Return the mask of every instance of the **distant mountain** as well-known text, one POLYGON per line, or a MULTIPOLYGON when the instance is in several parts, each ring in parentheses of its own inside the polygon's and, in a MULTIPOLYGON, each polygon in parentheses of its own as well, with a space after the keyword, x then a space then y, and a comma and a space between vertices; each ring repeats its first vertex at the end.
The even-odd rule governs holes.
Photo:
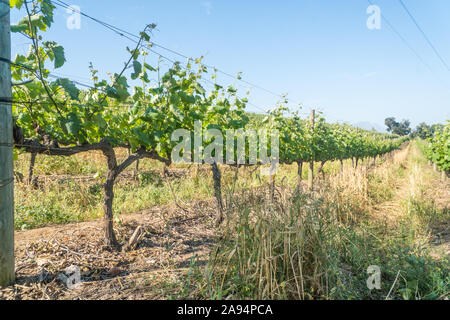
POLYGON ((356 123, 355 122, 354 126, 367 130, 375 130, 379 132, 387 132, 384 126, 380 125, 380 124, 368 122, 367 121, 364 121, 356 123))

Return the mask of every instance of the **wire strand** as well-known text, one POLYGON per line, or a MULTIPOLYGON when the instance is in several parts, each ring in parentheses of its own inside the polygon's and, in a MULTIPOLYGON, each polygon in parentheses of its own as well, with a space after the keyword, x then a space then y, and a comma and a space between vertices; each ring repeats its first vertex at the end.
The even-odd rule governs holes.
POLYGON ((14 177, 10 177, 12 178, 3 179, 5 180, 0 180, 0 188, 3 188, 7 186, 13 182, 14 181, 14 177))
MULTIPOLYGON (((231 74, 211 65, 200 63, 205 67, 217 70, 217 72, 226 76, 234 79, 270 94, 279 98, 285 99, 294 103, 299 104, 300 103, 290 98, 288 98, 283 95, 246 80, 237 78, 231 74)), ((137 42, 129 37, 141 38, 137 35, 125 30, 100 20, 80 11, 79 13, 83 16, 96 22, 100 24, 114 32, 119 35, 126 38, 130 41, 137 42)), ((149 44, 153 45, 167 51, 186 59, 193 59, 186 55, 152 41, 149 41, 149 44)), ((60 0, 52 0, 51 2, 59 6, 67 9, 71 9, 70 5, 60 0)))
POLYGON ((446 61, 444 60, 442 56, 438 51, 429 38, 420 26, 417 21, 408 9, 402 0, 398 0, 403 8, 416 26, 427 42, 428 44, 442 63, 449 72, 450 68, 446 61))

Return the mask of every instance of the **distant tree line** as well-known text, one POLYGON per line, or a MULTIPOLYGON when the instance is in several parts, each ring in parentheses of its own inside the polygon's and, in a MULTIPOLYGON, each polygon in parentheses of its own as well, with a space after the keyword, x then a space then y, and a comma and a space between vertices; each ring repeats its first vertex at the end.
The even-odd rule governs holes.
POLYGON ((422 139, 426 139, 432 137, 436 131, 438 131, 443 128, 443 124, 437 124, 429 125, 424 122, 420 123, 414 130, 411 129, 409 120, 403 120, 399 123, 394 117, 390 117, 385 119, 385 124, 389 133, 396 134, 400 136, 404 136, 409 135, 413 138, 415 137, 419 137, 422 139))
POLYGON ((390 117, 385 119, 385 125, 387 126, 387 130, 389 133, 396 134, 401 136, 405 136, 410 134, 411 133, 410 122, 409 120, 402 120, 401 122, 397 122, 395 118, 394 117, 390 117))

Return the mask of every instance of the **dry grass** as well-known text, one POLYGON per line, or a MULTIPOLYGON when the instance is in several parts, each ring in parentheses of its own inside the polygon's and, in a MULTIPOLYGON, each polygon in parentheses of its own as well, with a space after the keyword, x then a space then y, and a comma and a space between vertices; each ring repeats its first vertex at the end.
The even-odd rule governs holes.
POLYGON ((229 229, 217 250, 212 253, 210 263, 205 272, 199 271, 197 275, 201 280, 190 281, 197 284, 190 288, 191 297, 205 297, 215 299, 328 299, 332 298, 345 299, 415 298, 420 299, 444 298, 450 293, 449 262, 444 256, 438 261, 432 260, 424 245, 422 231, 427 228, 425 220, 403 206, 403 202, 411 197, 408 191, 415 185, 410 181, 419 170, 411 169, 411 150, 409 146, 385 158, 378 167, 370 168, 368 164, 357 169, 347 168, 342 172, 331 176, 317 188, 313 194, 294 193, 290 188, 279 188, 274 202, 267 202, 267 196, 254 201, 255 197, 249 197, 244 205, 236 206, 229 224, 229 229), (383 270, 384 285, 381 290, 375 291, 368 290, 365 282, 367 278, 366 267, 376 264, 383 270), (397 276, 401 277, 401 283, 394 281, 397 276))
MULTIPOLYGON (((206 190, 211 188, 209 171, 200 172, 198 176, 190 170, 171 180, 182 205, 187 208, 187 212, 172 205, 155 207, 138 215, 125 215, 118 227, 119 238, 126 241, 138 224, 147 229, 146 237, 134 253, 114 253, 100 248, 101 234, 99 221, 18 232, 19 285, 0 291, 0 297, 20 299, 152 299, 157 298, 226 299, 384 299, 392 289, 390 298, 441 299, 449 295, 449 263, 441 253, 433 259, 428 255, 434 236, 439 235, 441 241, 445 240, 448 199, 448 184, 442 184, 424 164, 417 147, 413 145, 377 161, 375 168, 368 160, 354 170, 347 162, 342 173, 336 163, 326 164, 326 178, 317 183, 314 193, 299 193, 295 188, 295 166, 283 166, 278 173, 273 201, 266 177, 259 175, 259 170, 241 168, 236 181, 234 169, 223 168, 223 194, 226 201, 227 219, 219 230, 213 227, 214 201, 201 201, 210 198, 206 190), (86 269, 83 274, 84 286, 74 291, 68 290, 55 276, 71 264, 83 265, 86 269), (383 271, 382 290, 369 291, 366 286, 367 266, 377 264, 383 271), (199 198, 184 197, 193 193, 199 198)), ((136 201, 148 195, 149 190, 163 191, 164 186, 155 186, 155 179, 147 181, 152 189, 141 188, 135 183, 125 183, 118 188, 134 195, 136 201)), ((119 191, 118 201, 123 208, 123 203, 129 203, 129 208, 138 208, 119 191)), ((61 193, 68 187, 62 184, 61 193)))

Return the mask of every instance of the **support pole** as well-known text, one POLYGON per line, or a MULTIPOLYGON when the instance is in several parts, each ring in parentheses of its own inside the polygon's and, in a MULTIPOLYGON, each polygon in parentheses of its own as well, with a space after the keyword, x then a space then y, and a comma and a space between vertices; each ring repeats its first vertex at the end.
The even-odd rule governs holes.
MULTIPOLYGON (((0 102, 0 287, 8 286, 13 284, 15 279, 14 252, 14 211, 13 188, 14 184, 13 165, 13 136, 12 105, 8 102, 0 102)), ((0 61, 0 99, 4 101, 10 101, 12 98, 11 85, 11 68, 8 62, 11 58, 10 15, 9 13, 10 9, 8 1, 0 1, 0 58, 4 58, 0 61)))
MULTIPOLYGON (((314 170, 314 154, 312 159, 309 164, 308 179, 308 186, 309 190, 312 190, 313 188, 314 170)), ((311 124, 311 129, 313 134, 314 134, 315 118, 315 110, 311 110, 311 120, 310 118, 311 124)))

